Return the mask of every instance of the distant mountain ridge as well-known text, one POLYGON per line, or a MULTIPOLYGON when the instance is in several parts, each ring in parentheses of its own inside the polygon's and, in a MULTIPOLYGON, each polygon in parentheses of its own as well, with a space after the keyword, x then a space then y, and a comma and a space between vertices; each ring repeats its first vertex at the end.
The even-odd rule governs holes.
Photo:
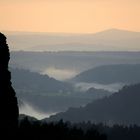
POLYGON ((122 64, 118 65, 107 65, 101 66, 91 69, 90 69, 79 74, 74 78, 71 80, 78 82, 80 82, 95 83, 93 82, 105 84, 118 83, 127 83, 131 84, 138 83, 140 82, 140 64, 122 64))
POLYGON ((140 47, 140 32, 135 32, 123 30, 114 29, 110 29, 98 33, 90 34, 80 34, 52 33, 42 33, 16 32, 7 32, 7 35, 9 39, 9 42, 10 46, 14 46, 14 47, 10 49, 14 50, 18 50, 35 51, 58 51, 67 50, 76 51, 80 50, 85 51, 112 51, 127 51, 125 50, 134 51, 140 51, 139 45, 140 47), (71 44, 71 45, 70 49, 68 46, 71 44), (82 46, 79 45, 83 44, 82 45, 82 46), (65 43, 65 48, 64 46, 65 43))
POLYGON ((138 85, 127 86, 118 92, 114 94, 109 97, 102 99, 94 101, 93 102, 88 104, 84 107, 78 108, 71 108, 67 111, 63 113, 59 113, 50 117, 49 119, 45 119, 49 121, 54 121, 62 119, 66 121, 78 122, 87 121, 98 122, 103 122, 109 124, 117 123, 124 124, 139 124, 140 126, 140 113, 139 109, 140 103, 140 84, 136 84, 138 85))
POLYGON ((140 32, 131 31, 118 29, 113 28, 111 29, 106 30, 93 34, 95 37, 110 39, 110 40, 113 39, 113 40, 116 39, 116 40, 121 38, 122 39, 128 38, 132 38, 132 36, 136 38, 139 37, 140 37, 140 32))

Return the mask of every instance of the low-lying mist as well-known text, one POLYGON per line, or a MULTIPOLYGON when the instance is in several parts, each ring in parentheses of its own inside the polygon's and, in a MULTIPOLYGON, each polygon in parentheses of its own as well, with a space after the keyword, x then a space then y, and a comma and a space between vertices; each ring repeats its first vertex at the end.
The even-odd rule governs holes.
POLYGON ((110 92, 116 92, 122 88, 122 87, 126 85, 123 83, 114 83, 106 85, 102 84, 94 83, 89 83, 79 82, 81 83, 76 83, 75 86, 76 87, 80 89, 81 91, 85 91, 88 90, 88 89, 93 87, 97 89, 102 89, 106 90, 110 92))
POLYGON ((36 118, 39 120, 46 118, 47 118, 52 115, 56 114, 56 112, 49 112, 45 113, 47 112, 43 112, 29 104, 30 103, 24 102, 23 103, 19 108, 19 114, 23 114, 35 117, 36 118))
POLYGON ((72 78, 78 74, 78 72, 76 70, 72 69, 61 69, 54 67, 50 67, 46 69, 40 74, 46 75, 45 74, 49 75, 49 76, 61 81, 62 81, 72 78))

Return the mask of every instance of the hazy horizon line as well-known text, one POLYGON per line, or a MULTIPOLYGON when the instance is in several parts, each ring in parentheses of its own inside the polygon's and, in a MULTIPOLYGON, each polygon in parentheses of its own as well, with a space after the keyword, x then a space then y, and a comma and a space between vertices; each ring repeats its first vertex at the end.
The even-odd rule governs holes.
POLYGON ((7 33, 20 33, 33 34, 31 33, 38 34, 67 34, 78 35, 82 34, 80 35, 84 34, 82 35, 87 34, 94 34, 107 31, 112 31, 110 30, 114 31, 112 30, 116 31, 115 30, 119 31, 123 31, 130 32, 140 33, 140 31, 129 30, 120 28, 108 28, 106 29, 94 32, 82 32, 84 33, 78 32, 80 33, 76 32, 54 32, 40 31, 30 31, 16 30, 1 30, 0 32, 7 33))
POLYGON ((24 50, 11 50, 11 52, 27 52, 31 53, 29 52, 33 53, 31 52, 36 53, 36 52, 45 53, 140 53, 140 50, 138 51, 133 50, 119 51, 120 50, 116 51, 111 50, 107 51, 109 50, 103 51, 87 51, 89 50, 85 51, 81 51, 73 50, 75 51, 71 50, 68 50, 64 51, 66 50, 54 51, 47 51, 39 50, 41 51, 36 50, 38 51, 34 50, 36 51, 24 50))

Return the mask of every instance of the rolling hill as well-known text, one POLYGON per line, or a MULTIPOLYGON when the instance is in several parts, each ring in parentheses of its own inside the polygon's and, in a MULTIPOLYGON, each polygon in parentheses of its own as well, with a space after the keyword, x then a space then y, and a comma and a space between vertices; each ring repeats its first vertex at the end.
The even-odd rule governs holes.
POLYGON ((12 82, 17 94, 19 101, 19 106, 26 111, 26 110, 28 111, 24 113, 31 113, 27 110, 35 110, 36 112, 39 110, 46 113, 64 111, 70 107, 77 107, 82 106, 88 103, 92 100, 99 99, 97 98, 102 98, 111 94, 113 94, 109 92, 101 89, 96 89, 92 88, 84 92, 82 92, 77 89, 72 85, 68 83, 59 81, 49 77, 48 75, 42 75, 38 73, 29 71, 30 70, 18 69, 12 69, 11 67, 12 77, 12 82))
POLYGON ((101 122, 109 124, 115 124, 113 123, 124 124, 140 124, 140 113, 139 109, 140 103, 140 84, 136 84, 138 85, 127 86, 118 92, 110 96, 109 97, 94 101, 93 102, 88 104, 84 107, 78 108, 70 108, 68 111, 60 113, 57 114, 52 116, 48 119, 45 120, 49 121, 54 121, 62 119, 66 121, 79 122, 85 121, 89 121, 98 123, 101 122))
POLYGON ((79 74, 74 78, 73 77, 72 81, 80 82, 95 83, 107 84, 116 83, 126 83, 130 84, 139 83, 140 81, 140 64, 121 64, 119 65, 110 65, 100 66, 83 72, 79 74))
MULTIPOLYGON (((62 77, 65 76, 63 73, 72 74, 70 73, 75 74, 72 76, 74 76, 79 73, 96 67, 104 65, 110 65, 115 64, 113 65, 120 64, 139 64, 140 62, 140 52, 31 52, 20 51, 16 52, 11 52, 11 56, 10 67, 15 68, 22 69, 26 69, 32 71, 34 71, 39 73, 43 73, 49 74, 47 71, 50 69, 56 70, 55 73, 50 74, 55 78, 57 78, 53 75, 58 74, 60 77, 60 73, 62 77), (58 72, 59 70, 59 74, 58 72)), ((73 77, 68 77, 71 78, 73 77)))
POLYGON ((47 93, 45 94, 50 93, 64 93, 71 92, 73 89, 72 85, 71 85, 67 83, 56 80, 55 79, 50 77, 47 75, 42 75, 36 72, 32 72, 28 70, 20 69, 11 69, 12 75, 13 86, 14 86, 16 90, 27 91, 29 91, 33 93, 47 93))

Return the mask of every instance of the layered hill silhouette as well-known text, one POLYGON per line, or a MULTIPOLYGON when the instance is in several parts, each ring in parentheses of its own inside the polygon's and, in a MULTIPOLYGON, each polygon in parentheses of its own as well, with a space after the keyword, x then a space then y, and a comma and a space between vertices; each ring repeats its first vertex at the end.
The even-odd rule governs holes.
MULTIPOLYGON (((58 70, 66 72, 68 71, 68 75, 70 71, 71 72, 74 74, 73 76, 77 73, 78 73, 94 68, 98 66, 106 65, 127 64, 139 64, 140 60, 140 52, 31 52, 22 51, 18 51, 14 52, 11 52, 11 54, 10 67, 15 68, 23 69, 27 69, 31 71, 34 71, 40 73, 45 73, 47 74, 49 68, 51 72, 51 69, 56 70, 56 74, 61 75, 57 71, 58 70)), ((55 77, 52 72, 51 76, 52 75, 55 77)), ((63 77, 63 73, 61 73, 62 77, 63 77)), ((68 77, 71 78, 73 77, 68 77)))
POLYGON ((78 108, 71 108, 67 111, 65 112, 59 113, 56 115, 52 116, 47 120, 51 121, 54 121, 62 119, 66 121, 79 122, 86 121, 97 122, 95 123, 103 122, 108 124, 112 124, 116 123, 121 124, 140 124, 140 113, 139 109, 140 103, 140 84, 136 84, 138 85, 127 86, 118 92, 110 96, 103 99, 98 100, 94 101, 93 102, 88 104, 84 107, 78 108))
POLYGON ((99 98, 103 98, 104 96, 108 96, 112 93, 102 89, 99 89, 91 88, 86 91, 82 91, 78 88, 75 87, 71 84, 66 82, 62 82, 49 77, 48 75, 42 75, 36 72, 32 72, 28 70, 20 69, 15 69, 11 68, 13 85, 17 92, 18 99, 24 104, 19 104, 20 108, 27 104, 38 109, 43 111, 44 112, 52 112, 64 111, 68 109, 70 107, 78 107, 86 104, 94 100, 99 98))
POLYGON ((10 45, 15 47, 12 49, 19 50, 19 44, 21 50, 32 51, 57 51, 68 50, 77 51, 81 50, 88 51, 110 51, 108 50, 115 51, 132 51, 136 50, 135 51, 139 50, 140 40, 140 34, 139 32, 135 32, 123 30, 115 29, 111 29, 92 34, 72 34, 52 33, 47 33, 19 32, 7 32, 9 40, 11 43, 10 45))
POLYGON ((118 83, 127 83, 131 84, 138 83, 140 82, 140 64, 122 64, 118 65, 110 65, 100 66, 83 72, 79 74, 71 80, 78 82, 97 83, 105 84, 118 83))

